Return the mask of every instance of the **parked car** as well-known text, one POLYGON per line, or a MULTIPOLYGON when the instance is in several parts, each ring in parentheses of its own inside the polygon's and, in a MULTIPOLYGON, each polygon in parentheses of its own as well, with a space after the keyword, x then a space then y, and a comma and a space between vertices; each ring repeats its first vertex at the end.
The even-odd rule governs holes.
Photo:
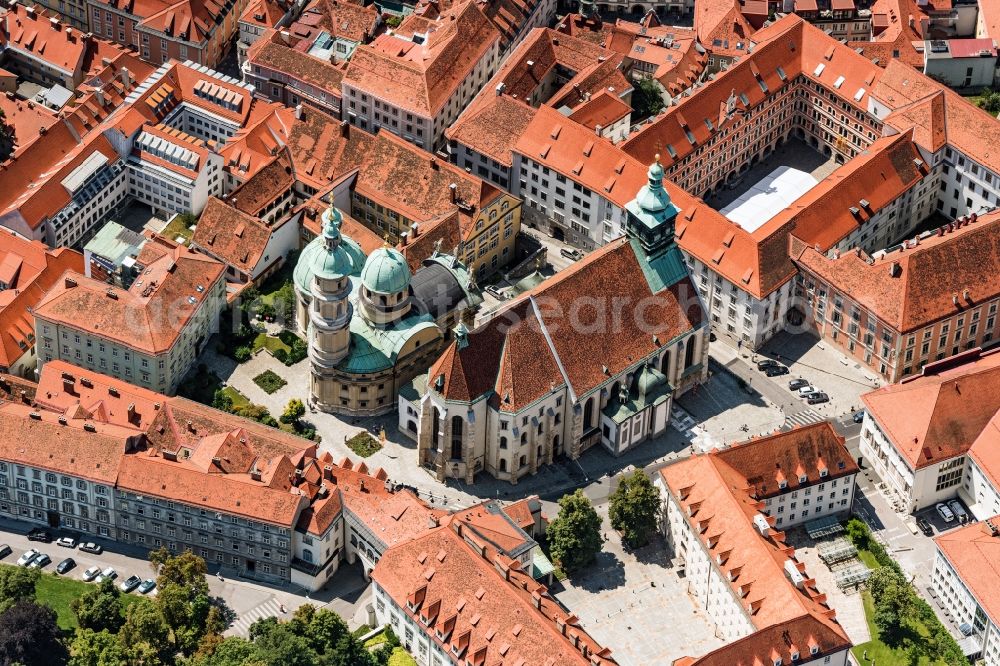
POLYGON ((818 388, 810 384, 799 388, 799 397, 805 397, 812 393, 818 392, 819 390, 818 388))
POLYGON ((817 391, 809 394, 806 397, 807 403, 811 405, 829 402, 829 397, 826 393, 817 391))
POLYGON ((788 374, 789 371, 788 368, 782 365, 776 365, 768 367, 764 370, 766 376, 771 377, 788 374))
POLYGON ((120 587, 122 591, 128 593, 135 589, 142 583, 142 579, 136 575, 132 575, 121 583, 120 587))
POLYGON ((859 424, 863 422, 865 413, 864 410, 859 410, 853 414, 853 422, 859 424))
POLYGON ((44 543, 48 543, 52 541, 51 535, 47 531, 40 528, 32 528, 27 534, 28 541, 35 541, 44 543))
POLYGON ((35 568, 39 569, 51 563, 51 558, 48 554, 44 553, 40 553, 37 557, 34 558, 28 566, 31 568, 35 568))
POLYGON ((809 385, 809 381, 803 378, 797 378, 789 381, 788 386, 789 390, 796 391, 801 388, 809 385))
POLYGON ((76 561, 72 558, 64 558, 56 567, 56 572, 59 574, 64 574, 76 567, 76 561))
POLYGON ((770 359, 764 359, 757 362, 757 369, 760 371, 764 371, 766 368, 779 365, 776 360, 770 359))
POLYGON ((152 579, 147 579, 140 584, 139 584, 137 588, 138 592, 142 594, 146 594, 152 591, 156 586, 156 582, 152 579))
POLYGON ((92 566, 85 570, 82 576, 83 580, 88 582, 92 581, 101 573, 101 569, 96 566, 92 566))
POLYGON ((968 521, 970 516, 961 503, 957 500, 952 500, 948 502, 948 506, 956 517, 962 524, 968 521))
POLYGON ((924 535, 929 537, 933 535, 933 530, 930 524, 926 519, 922 517, 918 517, 916 522, 917 522, 918 527, 924 535))
POLYGON ((75 548, 77 544, 76 539, 69 537, 61 537, 55 542, 59 546, 70 548, 75 548))
POLYGON ((87 542, 79 545, 79 549, 80 551, 92 554, 101 554, 103 551, 103 547, 99 545, 92 542, 87 542))
POLYGON ((938 513, 941 517, 946 523, 952 523, 955 519, 955 515, 947 505, 943 503, 938 503, 935 507, 938 513))
POLYGON ((564 257, 568 258, 574 261, 577 261, 583 257, 583 253, 578 249, 562 248, 560 250, 560 254, 564 257))
POLYGON ((12 548, 7 544, 0 544, 0 560, 5 558, 12 553, 12 548))
POLYGON ((37 549, 32 548, 25 552, 17 561, 17 565, 24 567, 28 566, 40 553, 37 549))
POLYGON ((110 566, 106 568, 96 577, 95 582, 101 583, 105 580, 113 580, 119 576, 115 569, 110 566))
POLYGON ((504 294, 502 290, 494 285, 490 285, 486 287, 485 292, 498 300, 502 301, 506 299, 506 295, 504 294))

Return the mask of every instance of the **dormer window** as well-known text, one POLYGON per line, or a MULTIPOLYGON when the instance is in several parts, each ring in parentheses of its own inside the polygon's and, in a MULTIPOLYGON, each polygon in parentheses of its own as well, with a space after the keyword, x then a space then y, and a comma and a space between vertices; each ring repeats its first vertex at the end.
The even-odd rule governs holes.
POLYGON ((783 660, 779 657, 773 659, 773 666, 782 666, 783 660))
POLYGON ((786 489, 787 487, 787 481, 783 479, 778 482, 779 489, 786 489))
POLYGON ((805 483, 807 480, 807 475, 803 475, 805 474, 799 476, 799 483, 805 483))
POLYGON ((795 651, 791 653, 791 661, 795 662, 796 661, 798 660, 800 655, 798 651, 795 651))
POLYGON ((811 655, 815 655, 819 652, 819 648, 818 645, 811 645, 810 648, 810 653, 811 655))
POLYGON ((828 476, 828 469, 826 468, 822 468, 819 470, 819 474, 821 478, 824 478, 828 476))

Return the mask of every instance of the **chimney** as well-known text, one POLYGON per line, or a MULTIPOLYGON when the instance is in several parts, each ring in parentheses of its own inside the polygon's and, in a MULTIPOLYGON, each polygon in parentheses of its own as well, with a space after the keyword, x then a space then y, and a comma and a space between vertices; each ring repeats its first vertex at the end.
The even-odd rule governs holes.
POLYGON ((67 37, 70 41, 75 41, 73 38, 73 31, 72 27, 68 26, 67 26, 65 30, 67 37))
POLYGON ((66 277, 65 280, 65 287, 68 288, 73 288, 77 286, 77 281, 74 279, 70 277, 66 277))
POLYGON ((419 234, 419 224, 415 222, 411 224, 410 231, 411 238, 416 239, 419 234))
POLYGON ((408 232, 402 232, 400 235, 400 242, 401 246, 405 247, 407 246, 408 236, 408 232))
POLYGON ((349 138, 350 134, 350 124, 348 120, 343 120, 340 124, 340 133, 343 138, 349 138))
POLYGON ((131 74, 127 67, 123 67, 120 71, 120 76, 123 84, 126 89, 131 88, 132 79, 131 74))
POLYGON ((595 133, 599 136, 601 135, 603 127, 599 124, 598 124, 596 125, 595 126, 595 133))
POLYGON ((506 88, 506 86, 504 82, 500 82, 495 88, 496 96, 500 96, 505 92, 506 88))
POLYGON ((966 302, 967 301, 971 300, 971 293, 969 288, 965 288, 963 291, 963 298, 966 302))
POLYGON ((103 108, 105 105, 105 100, 104 93, 102 88, 95 89, 95 98, 97 99, 99 106, 103 108))
POLYGON ((432 155, 429 159, 430 167, 434 170, 439 170, 439 166, 436 158, 432 155))
POLYGON ((301 103, 295 106, 294 111, 295 118, 298 120, 302 120, 303 107, 301 103))
POLYGON ((450 194, 450 199, 453 204, 457 202, 457 184, 453 183, 449 184, 450 194))
POLYGON ((901 264, 898 262, 892 262, 889 268, 889 273, 891 277, 895 278, 901 276, 901 264))

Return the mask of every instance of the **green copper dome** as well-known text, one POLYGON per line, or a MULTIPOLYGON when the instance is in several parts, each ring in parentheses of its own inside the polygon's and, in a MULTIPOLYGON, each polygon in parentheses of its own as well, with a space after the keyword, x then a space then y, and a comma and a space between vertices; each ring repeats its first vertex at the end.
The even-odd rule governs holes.
POLYGON ((294 281, 299 290, 305 293, 310 293, 313 278, 317 276, 323 279, 333 280, 348 276, 358 275, 365 260, 365 256, 359 245, 351 239, 342 236, 340 230, 342 219, 340 212, 332 206, 322 214, 323 228, 322 233, 304 248, 294 269, 293 276, 294 281))
POLYGON ((410 270, 405 259, 401 253, 394 249, 386 247, 382 247, 373 252, 368 258, 361 273, 362 284, 371 292, 382 294, 391 294, 403 291, 409 287, 411 278, 410 270))

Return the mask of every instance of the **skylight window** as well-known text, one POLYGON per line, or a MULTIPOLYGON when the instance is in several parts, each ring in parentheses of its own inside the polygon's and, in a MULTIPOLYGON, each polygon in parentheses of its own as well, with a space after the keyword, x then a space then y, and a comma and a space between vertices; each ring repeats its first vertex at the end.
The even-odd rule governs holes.
POLYGON ((813 73, 815 77, 817 77, 821 76, 821 75, 825 69, 825 63, 819 63, 816 67, 813 73))
POLYGON ((776 69, 777 73, 779 77, 782 81, 786 81, 787 80, 787 76, 785 72, 781 66, 779 65, 776 69))
POLYGON ((844 76, 839 76, 835 81, 833 86, 837 89, 841 88, 841 87, 845 81, 846 80, 844 76))

